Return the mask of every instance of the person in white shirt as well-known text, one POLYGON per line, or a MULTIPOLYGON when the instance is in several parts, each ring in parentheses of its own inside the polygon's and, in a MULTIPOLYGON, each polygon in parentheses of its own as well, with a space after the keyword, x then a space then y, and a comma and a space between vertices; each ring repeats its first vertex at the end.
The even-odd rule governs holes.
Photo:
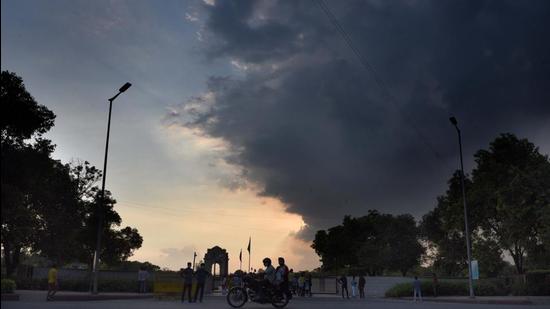
POLYGON ((146 293, 147 291, 147 280, 149 276, 149 274, 145 268, 145 267, 142 266, 138 272, 138 280, 139 284, 138 293, 146 293))

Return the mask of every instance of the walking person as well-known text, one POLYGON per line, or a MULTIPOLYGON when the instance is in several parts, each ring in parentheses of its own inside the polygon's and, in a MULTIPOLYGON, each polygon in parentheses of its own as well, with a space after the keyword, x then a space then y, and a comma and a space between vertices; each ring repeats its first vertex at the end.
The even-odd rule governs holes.
POLYGON ((51 301, 56 293, 58 289, 58 273, 57 266, 54 262, 48 272, 48 284, 47 301, 51 301))
POLYGON ((144 266, 141 266, 138 272, 138 293, 146 293, 147 291, 147 280, 149 276, 149 274, 144 266))
POLYGON ((421 283, 417 276, 414 277, 413 286, 413 299, 416 303, 417 299, 416 299, 418 295, 419 300, 422 301, 421 284, 421 283))
POLYGON ((352 298, 355 298, 357 294, 356 292, 357 288, 357 282, 354 274, 352 277, 351 283, 352 293, 352 298))
POLYGON ((346 298, 344 296, 344 290, 346 294, 346 296, 349 300, 349 294, 347 284, 347 277, 344 275, 342 275, 338 280, 338 281, 341 285, 341 288, 342 298, 346 298))
POLYGON ((204 289, 206 280, 209 274, 208 271, 206 271, 204 263, 201 263, 199 268, 195 273, 195 275, 197 283, 196 289, 194 294, 194 298, 193 302, 197 302, 197 296, 199 296, 199 290, 200 292, 199 302, 201 302, 202 304, 203 299, 204 289))
POLYGON ((180 272, 180 276, 182 277, 183 281, 183 288, 181 298, 181 302, 183 303, 185 298, 185 294, 187 291, 188 296, 188 300, 190 304, 192 302, 191 295, 193 276, 194 273, 192 267, 191 268, 192 263, 188 261, 186 269, 181 269, 180 272))
POLYGON ((366 281, 364 275, 360 275, 358 284, 359 290, 359 297, 361 298, 365 298, 365 289, 366 281))

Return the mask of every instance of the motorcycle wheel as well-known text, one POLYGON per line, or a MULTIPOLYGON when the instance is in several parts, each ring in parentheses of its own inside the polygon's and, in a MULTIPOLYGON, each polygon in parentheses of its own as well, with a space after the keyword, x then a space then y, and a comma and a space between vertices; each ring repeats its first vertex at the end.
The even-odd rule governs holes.
POLYGON ((239 308, 243 306, 248 300, 248 298, 247 293, 245 289, 241 287, 234 287, 229 290, 229 291, 226 297, 228 303, 231 307, 235 308, 239 308))
POLYGON ((272 305, 276 308, 284 308, 289 302, 289 300, 286 294, 284 293, 277 293, 273 296, 272 301, 272 305))

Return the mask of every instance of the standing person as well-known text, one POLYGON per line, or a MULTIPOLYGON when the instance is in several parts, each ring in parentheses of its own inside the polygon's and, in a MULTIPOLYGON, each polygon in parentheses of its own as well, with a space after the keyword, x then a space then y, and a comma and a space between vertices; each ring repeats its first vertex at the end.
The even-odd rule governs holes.
POLYGON ((289 289, 289 270, 287 266, 285 265, 285 261, 283 257, 279 257, 278 260, 279 265, 276 270, 276 281, 278 282, 279 286, 288 299, 292 299, 292 294, 289 289))
POLYGON ((352 298, 355 298, 357 294, 356 292, 357 288, 357 282, 354 274, 352 277, 351 283, 352 293, 352 298))
POLYGON ((414 277, 413 286, 413 300, 416 301, 416 297, 418 296, 420 300, 421 301, 422 301, 421 284, 421 283, 417 276, 414 277))
POLYGON ((138 293, 146 293, 147 287, 147 280, 149 276, 149 274, 144 266, 141 266, 138 272, 138 282, 139 284, 138 289, 138 293))
POLYGON ((359 297, 361 298, 365 298, 365 290, 366 281, 364 275, 360 275, 359 280, 359 285, 358 283, 359 291, 359 297))
POLYGON ((57 266, 54 262, 48 272, 48 286, 47 301, 51 301, 56 293, 58 289, 58 273, 57 266))
POLYGON ((310 274, 308 274, 308 276, 306 280, 307 282, 308 287, 309 297, 312 297, 312 275, 310 274))
POLYGON ((305 277, 303 272, 299 274, 301 275, 300 276, 298 280, 298 292, 299 296, 304 296, 305 281, 305 277))
POLYGON ((298 295, 298 289, 299 285, 298 278, 298 274, 294 273, 294 274, 292 278, 292 291, 294 295, 298 295))
POLYGON ((304 282, 304 286, 303 291, 304 289, 304 295, 303 295, 304 297, 309 296, 310 292, 310 284, 309 280, 305 277, 304 282))
POLYGON ((437 297, 438 280, 437 274, 434 271, 433 273, 432 280, 433 292, 433 296, 436 297, 437 297))
POLYGON ((186 269, 181 269, 180 272, 180 276, 182 277, 183 281, 183 288, 181 298, 181 302, 183 303, 185 298, 185 294, 187 290, 189 304, 190 303, 192 302, 191 295, 192 285, 193 275, 194 273, 192 267, 192 263, 188 261, 186 269))
POLYGON ((347 284, 347 277, 344 275, 342 275, 339 279, 338 281, 341 285, 342 298, 346 298, 344 296, 344 290, 345 290, 347 298, 349 299, 349 294, 347 284))
POLYGON ((208 271, 206 271, 204 263, 201 263, 199 268, 195 273, 196 280, 197 282, 197 286, 194 294, 194 298, 193 302, 197 302, 197 297, 199 294, 199 289, 200 291, 200 296, 199 301, 202 303, 204 291, 205 283, 207 278, 209 274, 208 271))

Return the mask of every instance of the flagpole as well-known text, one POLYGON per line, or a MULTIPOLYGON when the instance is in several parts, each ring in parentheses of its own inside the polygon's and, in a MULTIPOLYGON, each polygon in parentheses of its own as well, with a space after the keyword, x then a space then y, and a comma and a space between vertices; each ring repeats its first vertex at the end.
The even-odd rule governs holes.
POLYGON ((193 262, 193 271, 195 271, 195 260, 197 255, 195 251, 194 253, 193 262))
POLYGON ((251 270, 251 238, 250 236, 249 241, 248 248, 249 256, 248 271, 250 274, 251 270))

